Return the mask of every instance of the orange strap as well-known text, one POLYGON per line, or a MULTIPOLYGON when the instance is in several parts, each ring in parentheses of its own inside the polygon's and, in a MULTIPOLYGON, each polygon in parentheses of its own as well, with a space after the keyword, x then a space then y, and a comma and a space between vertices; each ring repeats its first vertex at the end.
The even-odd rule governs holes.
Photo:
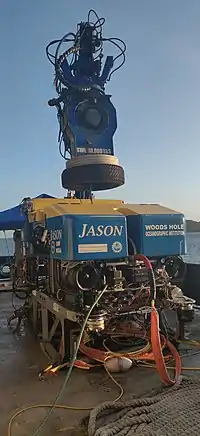
POLYGON ((159 318, 158 313, 155 307, 153 305, 151 315, 151 337, 152 349, 154 357, 155 362, 159 373, 163 382, 167 385, 173 385, 180 382, 182 366, 181 363, 181 358, 177 350, 169 340, 165 341, 171 353, 174 358, 176 365, 175 376, 174 380, 171 379, 167 370, 162 350, 161 343, 159 328, 159 318))
MULTIPOLYGON (((86 345, 82 343, 79 348, 79 351, 86 356, 91 359, 98 362, 103 363, 104 363, 106 357, 108 353, 106 351, 95 349, 86 345)), ((154 353, 153 353, 151 349, 149 352, 140 352, 139 350, 137 354, 132 354, 131 352, 127 353, 123 353, 123 356, 127 357, 134 361, 155 361, 154 353)), ((161 338, 161 348, 163 349, 166 347, 167 343, 166 339, 163 335, 161 338)), ((165 361, 171 359, 171 354, 164 357, 165 361)), ((114 352, 113 355, 115 354, 114 352)))

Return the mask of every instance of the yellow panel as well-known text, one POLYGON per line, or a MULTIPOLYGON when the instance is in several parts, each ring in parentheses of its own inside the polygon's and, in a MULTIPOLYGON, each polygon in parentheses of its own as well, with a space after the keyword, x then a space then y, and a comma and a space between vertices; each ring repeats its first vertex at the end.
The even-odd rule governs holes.
POLYGON ((157 204, 122 204, 124 205, 117 206, 117 210, 123 214, 126 215, 136 215, 134 214, 141 215, 157 215, 162 214, 160 215, 171 214, 177 214, 181 213, 157 204))
POLYGON ((126 204, 121 200, 107 200, 101 199, 87 200, 57 198, 57 199, 47 198, 49 199, 33 199, 33 212, 29 214, 29 221, 41 221, 44 219, 44 215, 48 217, 70 214, 103 215, 116 215, 120 214, 127 215, 132 215, 136 214, 143 215, 172 214, 178 214, 179 212, 173 210, 165 207, 158 204, 126 204))
POLYGON ((50 198, 44 199, 41 198, 37 199, 32 199, 33 211, 28 214, 28 218, 29 222, 35 221, 40 222, 44 220, 45 216, 48 217, 57 216, 65 214, 91 214, 100 215, 102 214, 107 215, 114 214, 118 215, 121 213, 115 209, 120 205, 120 206, 124 203, 123 200, 112 200, 96 199, 92 200, 92 201, 88 199, 84 200, 63 198, 50 198))
MULTIPOLYGON (((58 204, 67 205, 73 204, 76 205, 91 204, 91 202, 92 201, 88 199, 84 200, 59 198, 55 199, 48 198, 46 199, 33 199, 32 201, 33 205, 33 209, 34 211, 39 210, 43 210, 52 205, 58 204)), ((110 204, 112 205, 116 205, 116 206, 124 203, 123 200, 110 200, 98 199, 94 199, 92 202, 93 205, 100 205, 104 204, 106 205, 110 204)))
POLYGON ((83 214, 88 215, 120 215, 121 213, 116 209, 116 205, 108 204, 101 204, 103 205, 97 204, 88 203, 86 204, 83 203, 78 205, 70 204, 65 204, 67 205, 62 204, 52 205, 52 206, 45 209, 45 214, 47 218, 55 216, 66 215, 79 215, 83 214))
POLYGON ((37 198, 39 199, 33 199, 32 202, 33 207, 33 211, 40 210, 44 210, 44 208, 48 206, 48 207, 52 205, 52 204, 56 204, 58 201, 58 199, 46 198, 48 199, 37 198))

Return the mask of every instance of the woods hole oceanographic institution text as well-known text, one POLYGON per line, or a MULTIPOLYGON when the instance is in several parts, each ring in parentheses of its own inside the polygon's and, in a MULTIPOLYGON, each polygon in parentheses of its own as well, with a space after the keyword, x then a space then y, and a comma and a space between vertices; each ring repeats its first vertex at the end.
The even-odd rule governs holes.
POLYGON ((145 225, 145 236, 149 237, 154 236, 159 236, 163 237, 168 236, 184 236, 185 234, 185 228, 184 224, 148 224, 150 225, 145 225))

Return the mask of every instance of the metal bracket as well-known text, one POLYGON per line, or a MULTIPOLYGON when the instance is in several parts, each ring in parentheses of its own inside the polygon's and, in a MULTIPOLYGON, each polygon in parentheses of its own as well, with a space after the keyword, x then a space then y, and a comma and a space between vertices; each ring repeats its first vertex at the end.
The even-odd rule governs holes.
POLYGON ((73 356, 75 336, 79 326, 77 325, 78 319, 78 315, 76 312, 70 311, 56 301, 54 299, 39 291, 33 289, 29 304, 29 317, 28 322, 36 336, 39 339, 41 347, 50 362, 55 362, 61 363, 70 359, 73 356))

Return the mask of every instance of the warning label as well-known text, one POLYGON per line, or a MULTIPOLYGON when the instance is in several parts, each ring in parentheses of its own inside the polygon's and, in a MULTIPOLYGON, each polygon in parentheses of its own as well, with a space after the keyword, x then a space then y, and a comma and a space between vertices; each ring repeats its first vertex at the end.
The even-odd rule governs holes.
POLYGON ((162 237, 169 236, 183 236, 185 235, 185 231, 184 224, 161 224, 153 225, 155 224, 151 224, 149 225, 145 225, 145 236, 149 237, 153 236, 158 236, 162 237))

